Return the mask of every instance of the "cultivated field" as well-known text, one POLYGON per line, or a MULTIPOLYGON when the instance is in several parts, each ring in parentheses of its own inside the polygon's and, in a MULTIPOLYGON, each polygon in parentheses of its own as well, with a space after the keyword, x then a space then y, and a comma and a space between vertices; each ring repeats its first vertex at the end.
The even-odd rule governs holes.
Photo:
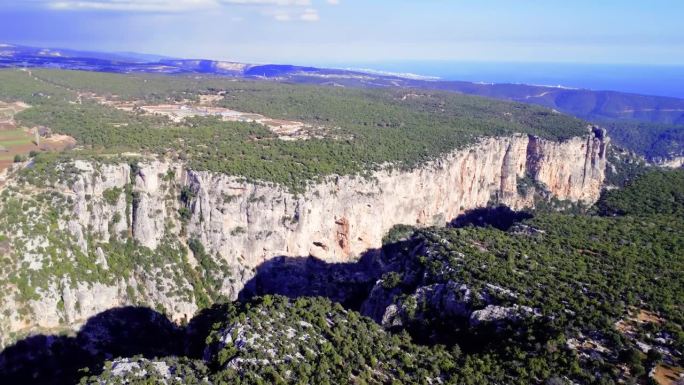
POLYGON ((49 132, 44 132, 36 142, 36 133, 37 127, 31 129, 20 127, 15 120, 15 115, 31 106, 21 102, 11 103, 0 102, 0 173, 13 164, 17 156, 24 160, 32 151, 58 151, 75 146, 75 140, 69 136, 63 135, 50 135, 49 132))
POLYGON ((33 150, 37 150, 38 148, 32 140, 32 136, 24 130, 15 128, 10 130, 0 130, 0 171, 4 170, 12 164, 16 155, 24 156, 33 150))

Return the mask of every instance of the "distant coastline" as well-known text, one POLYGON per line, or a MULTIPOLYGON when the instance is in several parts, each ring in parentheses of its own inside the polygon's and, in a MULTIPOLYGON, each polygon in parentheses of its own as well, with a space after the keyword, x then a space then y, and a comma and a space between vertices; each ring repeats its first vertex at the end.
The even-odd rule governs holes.
POLYGON ((623 64, 546 63, 480 62, 415 61, 389 61, 385 62, 351 63, 346 64, 320 63, 321 66, 361 70, 365 72, 416 79, 466 81, 483 84, 502 83, 537 85, 557 88, 603 90, 607 90, 640 94, 684 98, 684 65, 676 66, 667 66, 623 64))

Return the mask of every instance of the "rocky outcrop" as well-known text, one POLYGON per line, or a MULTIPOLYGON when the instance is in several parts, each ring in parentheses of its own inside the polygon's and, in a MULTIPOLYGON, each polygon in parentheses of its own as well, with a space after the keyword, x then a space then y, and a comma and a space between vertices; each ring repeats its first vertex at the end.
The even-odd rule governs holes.
POLYGON ((545 185, 549 191, 558 199, 593 203, 598 198, 605 175, 607 145, 608 141, 605 130, 598 128, 592 128, 592 133, 585 138, 575 138, 562 143, 553 142, 530 136, 527 153, 531 160, 527 165, 528 174, 535 180, 545 185))
MULTIPOLYGON (((303 194, 295 195, 280 186, 247 182, 241 178, 204 171, 185 169, 178 165, 158 161, 142 164, 135 178, 134 190, 138 195, 132 211, 132 236, 149 249, 157 247, 168 231, 178 234, 181 230, 177 217, 179 189, 185 188, 192 192, 192 198, 187 203, 190 214, 187 224, 187 234, 200 240, 210 253, 226 260, 233 267, 238 283, 226 293, 234 299, 245 281, 251 277, 250 271, 274 256, 314 256, 329 262, 349 261, 366 250, 379 247, 383 236, 394 224, 407 224, 419 226, 442 225, 467 209, 482 206, 496 199, 515 209, 533 205, 532 194, 518 194, 517 181, 528 175, 559 199, 591 203, 599 196, 605 165, 605 148, 607 144, 602 132, 595 130, 584 138, 575 138, 559 143, 524 135, 500 138, 488 138, 467 149, 456 151, 443 158, 411 171, 389 170, 376 172, 369 178, 354 176, 337 176, 312 186, 303 194), (172 183, 163 180, 166 175, 173 177, 172 183)), ((107 177, 107 181, 117 181, 122 189, 129 178, 123 166, 119 175, 107 177)), ((106 234, 105 227, 99 224, 94 227, 106 234)))
MULTIPOLYGON (((605 139, 593 133, 585 138, 577 138, 558 143, 521 135, 504 138, 488 138, 467 149, 456 151, 444 158, 408 172, 397 170, 376 172, 368 179, 352 176, 336 177, 310 187, 303 195, 293 195, 279 187, 249 183, 234 177, 207 172, 187 171, 183 183, 193 191, 196 197, 191 205, 192 216, 188 224, 188 233, 196 235, 209 250, 246 267, 256 267, 265 260, 277 255, 300 256, 312 255, 329 262, 348 261, 367 249, 380 247, 383 235, 395 224, 408 224, 418 226, 441 225, 469 209, 497 200, 516 209, 533 205, 531 193, 521 195, 517 188, 518 181, 526 176, 547 187, 550 193, 559 199, 592 203, 599 196, 605 165, 605 139)), ((149 239, 146 234, 133 233, 145 244, 154 245, 159 239, 149 239)))
MULTIPOLYGON (((60 224, 74 239, 81 252, 88 255, 91 244, 125 240, 129 235, 149 249, 157 249, 169 239, 199 239, 210 257, 228 266, 231 275, 222 280, 220 293, 234 300, 259 266, 276 256, 314 256, 328 262, 352 261, 365 250, 381 247, 383 237, 396 223, 418 226, 443 225, 466 210, 496 201, 517 209, 534 204, 532 191, 519 192, 520 180, 532 180, 558 199, 591 203, 598 198, 603 180, 608 140, 602 130, 594 128, 585 136, 557 142, 526 135, 483 139, 468 148, 461 149, 409 171, 389 168, 372 173, 371 177, 335 176, 309 186, 304 193, 294 194, 280 186, 246 181, 239 177, 189 169, 183 165, 164 160, 144 161, 134 167, 127 164, 98 164, 81 161, 73 162, 78 172, 73 181, 58 188, 59 192, 69 197, 73 215, 60 224)), ((179 286, 193 290, 189 277, 177 285, 158 277, 147 282, 140 282, 149 272, 140 271, 137 282, 130 277, 113 285, 74 282, 49 289, 51 302, 39 301, 31 306, 46 319, 40 326, 52 327, 59 323, 77 324, 104 307, 130 303, 127 293, 133 288, 145 292, 146 301, 161 305, 174 320, 189 317, 196 307, 192 300, 170 300, 167 295, 179 286)), ((109 269, 107 251, 94 250, 97 266, 109 269)), ((199 263, 191 253, 186 259, 195 268, 199 263)))
MULTIPOLYGON (((473 294, 465 284, 458 284, 452 281, 421 286, 417 286, 413 292, 405 296, 400 290, 386 290, 381 282, 375 286, 361 308, 361 313, 377 321, 385 328, 401 327, 418 319, 424 320, 433 317, 441 317, 452 320, 469 317, 472 312, 473 294), (404 300, 397 300, 400 296, 404 300)), ((482 297, 478 292, 477 297, 482 297)))
POLYGON ((536 314, 533 308, 522 306, 515 304, 517 305, 506 307, 503 306, 489 305, 483 309, 477 310, 471 313, 469 321, 471 326, 477 326, 483 324, 491 323, 514 322, 527 317, 532 317, 536 314))
POLYGON ((667 159, 660 160, 655 162, 658 166, 669 168, 680 168, 684 167, 684 156, 678 156, 680 157, 675 157, 667 159))

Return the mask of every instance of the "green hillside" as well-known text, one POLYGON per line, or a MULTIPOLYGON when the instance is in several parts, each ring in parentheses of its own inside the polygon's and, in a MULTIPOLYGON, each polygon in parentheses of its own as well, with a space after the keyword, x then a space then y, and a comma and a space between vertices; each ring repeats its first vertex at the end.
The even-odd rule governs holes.
POLYGON ((401 167, 411 167, 473 142, 480 137, 527 133, 559 141, 587 133, 585 122, 538 107, 447 93, 398 90, 365 90, 282 84, 262 81, 238 81, 222 78, 196 78, 153 75, 121 75, 70 71, 36 70, 31 73, 4 69, 0 74, 0 100, 22 100, 34 106, 16 117, 26 126, 42 125, 50 127, 56 132, 73 136, 88 154, 106 154, 126 151, 163 154, 188 160, 194 169, 214 171, 277 183, 298 189, 308 180, 331 174, 355 174, 388 163, 401 167), (271 118, 299 120, 320 128, 319 137, 294 142, 278 140, 276 135, 261 125, 237 122, 223 122, 215 118, 192 118, 180 123, 174 123, 165 118, 120 110, 84 97, 78 99, 78 92, 92 92, 117 100, 134 100, 154 104, 185 100, 189 103, 198 100, 200 94, 226 94, 217 104, 240 111, 260 113, 271 118))
MULTIPOLYGON (((680 216, 667 206, 656 205, 645 211, 642 206, 657 189, 667 190, 654 199, 663 199, 681 184, 681 172, 648 174, 625 189, 611 193, 610 202, 632 201, 639 214, 614 217, 543 214, 504 231, 493 228, 425 229, 385 246, 383 260, 385 270, 363 309, 368 312, 381 304, 395 306, 389 318, 385 315, 382 322, 391 322, 390 333, 357 313, 322 299, 300 298, 293 300, 269 296, 213 308, 204 323, 213 325, 204 349, 206 361, 167 357, 154 360, 134 359, 139 367, 152 369, 150 378, 157 381, 168 377, 156 370, 161 362, 179 372, 188 383, 238 384, 286 383, 397 384, 590 384, 647 383, 647 373, 659 364, 672 368, 684 365, 684 311, 680 300, 684 295, 684 225, 680 216), (474 315, 495 308, 505 313, 491 313, 489 320, 474 315), (653 192, 642 187, 653 183, 653 192)), ((102 374, 82 379, 83 384, 105 380, 140 384, 139 368, 119 375, 113 368, 124 360, 107 363, 102 374)))

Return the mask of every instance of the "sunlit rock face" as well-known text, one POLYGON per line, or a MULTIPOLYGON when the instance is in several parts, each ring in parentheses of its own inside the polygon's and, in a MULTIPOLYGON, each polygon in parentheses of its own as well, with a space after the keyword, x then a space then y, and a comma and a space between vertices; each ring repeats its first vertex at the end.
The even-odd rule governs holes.
MULTIPOLYGON (((353 262, 363 251, 381 247, 384 234, 397 223, 419 226, 443 225, 465 211, 496 201, 518 209, 534 205, 533 189, 520 190, 520 181, 524 179, 544 188, 558 199, 591 204, 598 198, 604 178, 608 140, 604 131, 593 127, 585 136, 557 142, 526 135, 486 138, 412 170, 384 169, 368 176, 334 176, 309 186, 304 193, 294 194, 282 187, 266 183, 255 183, 233 176, 189 169, 183 164, 164 160, 144 161, 134 168, 127 164, 98 164, 81 161, 74 162, 79 172, 74 183, 54 189, 68 198, 72 213, 69 220, 59 224, 73 239, 73 244, 87 254, 91 245, 132 237, 145 247, 154 251, 170 239, 199 239, 210 257, 228 266, 231 274, 223 280, 219 292, 234 300, 263 262, 278 256, 314 256, 326 262, 353 262), (113 189, 131 192, 108 200, 104 195, 113 189)), ((197 309, 196 298, 180 298, 174 294, 180 289, 193 292, 190 276, 172 281, 163 271, 152 278, 152 272, 141 270, 114 283, 64 281, 64 277, 55 277, 48 289, 37 292, 40 298, 32 300, 28 316, 19 316, 12 295, 6 296, 0 306, 11 314, 0 318, 0 330, 7 333, 63 325, 75 327, 106 308, 134 303, 141 303, 162 308, 174 320, 188 319, 197 309), (140 298, 131 298, 131 291, 145 294, 140 298)), ((111 267, 106 250, 96 249, 97 264, 106 270, 111 267)), ((30 234, 8 234, 11 241, 30 238, 30 234)), ((186 262, 194 268, 199 263, 190 251, 186 262)), ((179 270, 175 264, 159 268, 179 270)))
MULTIPOLYGON (((195 192, 188 232, 199 237, 207 248, 242 267, 255 267, 268 258, 279 255, 296 256, 312 255, 330 262, 348 261, 368 249, 380 247, 382 238, 393 225, 402 224, 421 226, 442 225, 469 209, 482 206, 495 200, 516 209, 534 205, 531 190, 522 195, 518 190, 518 181, 528 175, 559 199, 591 204, 598 198, 604 177, 606 140, 593 132, 583 138, 576 138, 560 143, 523 135, 501 138, 488 138, 469 148, 456 151, 441 159, 410 171, 380 171, 369 178, 355 177, 336 177, 311 187, 303 194, 296 196, 278 187, 241 182, 238 178, 207 172, 186 171, 184 183, 195 192)), ((133 234, 144 243, 155 244, 144 234, 133 234)))

